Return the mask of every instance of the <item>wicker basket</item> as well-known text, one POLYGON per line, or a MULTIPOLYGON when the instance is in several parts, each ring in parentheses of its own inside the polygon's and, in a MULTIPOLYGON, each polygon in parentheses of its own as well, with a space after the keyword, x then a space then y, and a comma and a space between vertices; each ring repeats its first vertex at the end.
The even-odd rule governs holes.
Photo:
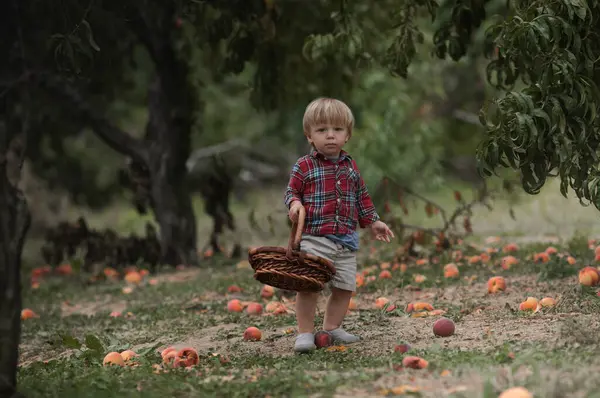
POLYGON ((325 286, 332 278, 335 273, 335 267, 331 261, 308 253, 299 251, 299 247, 305 218, 305 209, 301 206, 298 221, 292 227, 287 248, 266 246, 250 249, 248 257, 250 263, 255 272, 253 277, 264 284, 285 290, 317 292, 323 290, 325 286))

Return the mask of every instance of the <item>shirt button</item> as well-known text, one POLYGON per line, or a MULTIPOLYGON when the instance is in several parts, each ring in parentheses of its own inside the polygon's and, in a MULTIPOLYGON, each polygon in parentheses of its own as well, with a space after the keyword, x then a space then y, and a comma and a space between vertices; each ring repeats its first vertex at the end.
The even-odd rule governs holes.
POLYGON ((340 203, 341 200, 338 198, 337 201, 337 203, 340 203))
POLYGON ((337 184, 340 185, 341 183, 340 179, 339 181, 338 179, 337 184))

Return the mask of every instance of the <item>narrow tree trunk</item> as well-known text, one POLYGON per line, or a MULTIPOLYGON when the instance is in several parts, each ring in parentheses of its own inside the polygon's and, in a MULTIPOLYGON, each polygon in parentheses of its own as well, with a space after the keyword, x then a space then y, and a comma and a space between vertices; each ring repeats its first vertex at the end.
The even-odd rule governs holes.
POLYGON ((9 179, 9 174, 13 174, 20 169, 22 158, 22 151, 15 151, 11 141, 13 137, 10 133, 9 127, 0 120, 0 397, 11 397, 16 395, 18 355, 21 329, 21 286, 20 282, 21 258, 24 240, 30 224, 30 215, 27 203, 13 178, 9 179))

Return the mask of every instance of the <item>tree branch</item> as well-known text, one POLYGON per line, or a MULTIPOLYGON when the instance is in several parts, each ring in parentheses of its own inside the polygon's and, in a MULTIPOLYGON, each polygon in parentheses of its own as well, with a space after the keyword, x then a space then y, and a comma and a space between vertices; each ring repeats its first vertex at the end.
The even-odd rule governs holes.
POLYGON ((107 145, 116 151, 132 158, 138 162, 148 163, 147 146, 145 142, 135 138, 122 130, 113 124, 106 118, 94 109, 83 97, 78 89, 63 79, 47 74, 39 76, 39 83, 55 95, 63 99, 75 108, 99 138, 103 140, 107 145))

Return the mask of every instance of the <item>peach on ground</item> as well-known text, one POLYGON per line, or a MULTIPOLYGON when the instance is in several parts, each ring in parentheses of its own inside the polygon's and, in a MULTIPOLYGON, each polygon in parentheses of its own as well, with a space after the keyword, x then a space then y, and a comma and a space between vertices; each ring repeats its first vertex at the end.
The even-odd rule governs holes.
POLYGON ((33 318, 39 318, 39 315, 38 315, 32 310, 28 308, 24 308, 21 312, 21 320, 25 320, 33 318))
POLYGON ((68 275, 72 274, 73 270, 71 264, 67 263, 66 264, 62 264, 57 267, 56 268, 55 270, 58 274, 63 275, 68 275))
POLYGON ((468 263, 474 265, 472 264, 476 264, 480 262, 481 262, 482 259, 481 256, 477 255, 475 255, 468 258, 468 263))
POLYGON ((425 258, 421 258, 423 259, 419 259, 416 261, 416 265, 419 266, 428 264, 429 260, 425 258))
POLYGON ((119 311, 113 311, 108 315, 111 317, 116 317, 114 318, 122 316, 122 313, 119 311))
POLYGON ((254 327, 249 327, 244 331, 243 338, 244 340, 249 341, 257 341, 261 340, 262 336, 261 332, 258 328, 254 327))
POLYGON ((455 328, 454 322, 447 318, 440 318, 434 323, 433 327, 433 331, 434 335, 442 337, 448 337, 454 334, 455 328))
POLYGON ((410 345, 406 343, 401 343, 394 346, 394 352, 403 353, 405 353, 409 351, 410 349, 410 345))
POLYGON ((242 291, 242 290, 239 286, 235 285, 230 285, 227 290, 229 294, 230 293, 238 293, 242 291))
POLYGON ((533 261, 539 263, 547 263, 550 259, 549 255, 545 252, 541 252, 539 253, 535 253, 533 257, 533 261))
POLYGON ((550 297, 543 297, 539 302, 542 307, 552 307, 556 305, 556 300, 550 297))
POLYGON ((137 355, 134 351, 130 350, 126 350, 120 353, 120 354, 123 359, 125 363, 132 362, 133 360, 133 358, 137 357, 137 355))
POLYGON ((120 353, 116 352, 110 352, 104 357, 103 361, 103 365, 106 366, 112 365, 123 366, 125 365, 123 358, 120 353))
POLYGON ((501 259, 501 267, 506 270, 510 269, 513 265, 519 264, 519 260, 515 257, 511 255, 507 255, 501 259))
POLYGON ((423 311, 433 311, 434 309, 432 305, 426 302, 413 302, 415 303, 410 303, 406 306, 405 311, 405 312, 409 313, 423 311))
POLYGON ((251 315, 261 315, 263 311, 263 308, 261 304, 260 303, 252 302, 253 303, 249 303, 247 307, 247 313, 251 315))
POLYGON ((489 279, 487 284, 488 288, 488 293, 495 293, 506 290, 506 282, 504 278, 500 276, 494 276, 489 279))
POLYGON ((134 284, 140 283, 142 280, 142 276, 139 272, 135 271, 131 271, 126 274, 124 279, 125 279, 126 282, 134 284))
POLYGON ((572 256, 568 256, 567 258, 567 262, 571 265, 574 265, 576 263, 576 259, 572 256))
POLYGON ((402 366, 407 368, 418 369, 422 369, 427 368, 429 362, 422 358, 415 356, 407 356, 403 358, 402 362, 402 366))
POLYGON ((182 349, 177 352, 177 359, 174 364, 177 367, 189 367, 197 365, 199 362, 199 357, 198 353, 195 349, 187 347, 182 349))
POLYGON ((423 275, 421 274, 417 274, 415 275, 414 276, 414 281, 417 283, 421 283, 425 282, 427 278, 423 275))
POLYGON ((590 266, 586 266, 579 271, 578 277, 580 285, 589 286, 593 286, 597 285, 600 281, 600 274, 598 270, 590 266))
POLYGON ((536 298, 532 297, 528 297, 524 302, 520 303, 519 308, 520 311, 533 311, 535 312, 539 310, 540 306, 539 302, 536 298))
POLYGON ((161 352, 161 356, 163 357, 169 353, 170 352, 175 351, 175 352, 177 351, 174 347, 170 346, 166 348, 161 352))
POLYGON ((533 398, 533 396, 528 390, 523 387, 513 387, 506 390, 500 394, 498 398, 533 398))
POLYGON ((459 276, 459 271, 457 266, 453 263, 449 263, 444 266, 444 277, 447 278, 455 278, 459 276))
POLYGON ((381 309, 382 309, 386 306, 385 305, 389 303, 389 299, 388 299, 385 297, 380 297, 376 299, 375 304, 376 308, 381 309))
POLYGON ((545 254, 546 253, 549 255, 557 254, 558 252, 558 251, 555 247, 551 246, 550 246, 545 250, 545 254))
POLYGON ((233 299, 229 301, 227 305, 227 310, 230 312, 242 312, 243 310, 243 306, 240 300, 236 299, 233 299))
POLYGON ((480 257, 482 262, 484 263, 488 263, 489 262, 491 258, 489 254, 485 252, 483 253, 481 253, 480 257))
POLYGON ((383 262, 380 266, 381 269, 384 270, 389 269, 391 266, 392 265, 388 262, 383 262))
POLYGON ((319 348, 328 347, 332 345, 333 343, 333 338, 331 334, 326 331, 320 331, 315 334, 314 338, 314 342, 318 349, 319 348))
POLYGON ((392 275, 390 271, 386 269, 380 272, 379 277, 381 279, 391 279, 392 277, 392 275))
POLYGON ((503 252, 508 253, 514 252, 518 251, 518 247, 515 243, 511 243, 506 245, 505 245, 502 250, 503 252))
POLYGON ((272 286, 266 285, 264 285, 261 290, 261 297, 269 299, 267 298, 270 298, 274 296, 275 290, 272 286))
POLYGON ((178 357, 177 355, 178 351, 174 349, 167 352, 162 356, 163 362, 163 363, 168 364, 173 364, 178 357))

